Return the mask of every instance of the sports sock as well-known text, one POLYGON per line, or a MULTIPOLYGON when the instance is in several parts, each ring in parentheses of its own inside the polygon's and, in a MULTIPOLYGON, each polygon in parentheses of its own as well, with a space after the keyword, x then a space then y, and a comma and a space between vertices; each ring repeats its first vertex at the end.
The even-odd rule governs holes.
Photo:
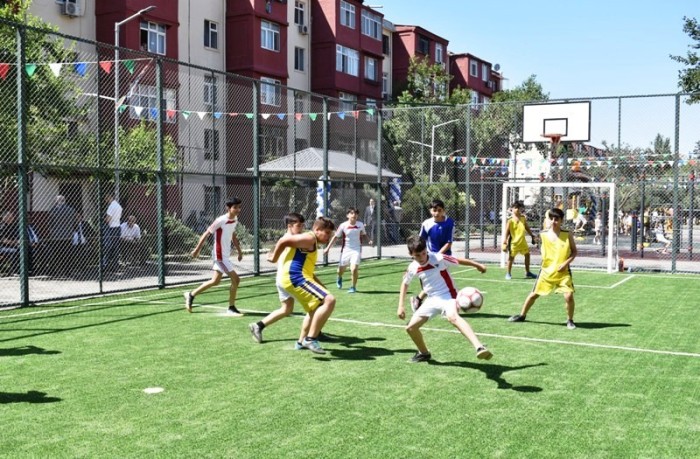
POLYGON ((258 321, 257 324, 258 326, 260 331, 261 331, 265 328, 265 324, 261 321, 258 321))
POLYGON ((236 308, 236 306, 234 305, 229 305, 228 309, 234 312, 239 313, 241 312, 236 308))

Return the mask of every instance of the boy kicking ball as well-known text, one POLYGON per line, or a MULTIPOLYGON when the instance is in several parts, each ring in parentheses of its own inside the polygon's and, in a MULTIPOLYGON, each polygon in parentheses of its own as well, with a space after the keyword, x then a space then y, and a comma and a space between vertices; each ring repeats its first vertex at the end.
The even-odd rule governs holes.
POLYGON ((397 314, 400 319, 405 319, 405 309, 404 305, 409 285, 414 277, 418 277, 421 282, 423 290, 427 296, 420 308, 414 312, 406 328, 407 332, 419 351, 410 359, 411 363, 423 362, 431 360, 431 355, 425 343, 420 329, 428 320, 438 315, 442 315, 468 339, 476 350, 476 355, 478 359, 488 360, 492 358, 492 354, 480 341, 470 326, 458 313, 458 306, 456 301, 457 289, 449 272, 449 266, 460 265, 472 266, 482 273, 486 272, 486 267, 469 259, 457 258, 447 255, 427 252, 426 241, 413 235, 406 241, 409 253, 413 260, 409 265, 400 288, 399 304, 397 314))
POLYGON ((553 292, 563 294, 566 306, 567 318, 566 327, 574 330, 576 326, 573 320, 575 307, 574 296, 574 288, 570 265, 577 255, 577 250, 572 233, 561 229, 564 213, 561 209, 553 208, 548 211, 548 217, 551 223, 550 227, 546 232, 541 234, 542 254, 542 266, 532 291, 525 300, 520 313, 509 318, 509 322, 524 322, 529 311, 539 296, 548 295, 553 292))

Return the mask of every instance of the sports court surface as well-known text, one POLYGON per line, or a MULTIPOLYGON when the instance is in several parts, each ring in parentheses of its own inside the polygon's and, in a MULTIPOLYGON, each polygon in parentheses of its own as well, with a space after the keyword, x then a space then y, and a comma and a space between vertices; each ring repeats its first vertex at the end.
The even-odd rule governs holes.
POLYGON ((237 457, 264 458, 315 457, 349 458, 460 457, 565 457, 569 458, 670 457, 700 457, 700 343, 697 320, 698 277, 575 270, 577 330, 566 330, 563 300, 559 295, 540 298, 524 323, 508 323, 507 318, 518 311, 533 282, 522 277, 522 267, 513 267, 513 281, 504 281, 504 271, 493 264, 485 275, 462 267, 451 270, 459 287, 474 286, 484 292, 485 304, 480 313, 465 317, 495 355, 489 362, 478 361, 467 341, 443 319, 432 319, 423 330, 434 360, 430 363, 407 364, 415 349, 396 315, 398 288, 408 260, 362 262, 357 295, 335 289, 335 267, 319 268, 319 277, 339 299, 335 312, 325 329, 333 340, 322 343, 329 354, 322 356, 292 349, 303 317, 297 305, 296 314, 265 329, 263 344, 253 342, 247 326, 279 306, 272 276, 243 278, 237 306, 247 314, 241 318, 225 317, 226 285, 197 297, 193 315, 183 310, 183 288, 132 293, 0 312, 0 343, 2 431, 0 457, 237 457))

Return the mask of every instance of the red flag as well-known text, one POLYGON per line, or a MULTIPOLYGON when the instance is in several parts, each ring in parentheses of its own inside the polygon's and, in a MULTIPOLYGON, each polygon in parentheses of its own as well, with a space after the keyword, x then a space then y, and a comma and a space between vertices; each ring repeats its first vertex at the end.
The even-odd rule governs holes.
POLYGON ((10 67, 10 65, 6 63, 0 63, 0 78, 5 79, 9 71, 10 67))
POLYGON ((107 74, 110 74, 112 66, 112 62, 110 61, 101 61, 100 60, 99 65, 107 74))

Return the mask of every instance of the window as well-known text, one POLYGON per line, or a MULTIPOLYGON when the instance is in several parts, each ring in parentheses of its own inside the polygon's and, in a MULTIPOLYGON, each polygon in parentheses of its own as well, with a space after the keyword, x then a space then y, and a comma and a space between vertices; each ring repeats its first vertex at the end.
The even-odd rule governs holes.
POLYGON ((380 16, 374 14, 366 10, 362 10, 362 19, 361 30, 362 34, 373 38, 377 40, 380 40, 382 36, 382 22, 380 16))
MULTIPOLYGON (((471 91, 470 98, 471 96, 471 104, 478 104, 479 102, 479 94, 475 91, 471 91)), ((471 107, 474 108, 478 108, 476 107, 471 107)))
POLYGON ((260 86, 260 93, 261 103, 268 105, 281 106, 281 92, 280 81, 268 78, 262 77, 260 79, 262 83, 260 86))
POLYGON ((365 57, 365 78, 373 81, 377 81, 377 60, 373 58, 369 57, 365 57))
POLYGON ((376 116, 377 103, 375 99, 371 99, 370 98, 366 99, 366 108, 368 109, 372 109, 375 111, 371 114, 368 112, 366 112, 366 120, 369 121, 374 121, 376 116))
POLYGON ((217 100, 217 95, 216 78, 212 76, 206 75, 204 76, 203 97, 203 101, 205 105, 209 108, 215 108, 217 100))
POLYGON ((153 53, 164 55, 166 55, 165 26, 151 22, 141 21, 141 27, 140 25, 141 32, 140 41, 141 49, 153 53))
MULTIPOLYGON (((129 97, 130 115, 131 119, 138 119, 145 118, 152 121, 156 120, 158 115, 157 108, 157 90, 156 86, 139 85, 134 88, 129 97)), ((173 89, 163 88, 163 110, 176 110, 176 91, 173 89)), ((174 123, 176 119, 166 117, 165 122, 174 123)))
POLYGON ((471 63, 470 61, 470 76, 478 77, 478 66, 477 62, 472 61, 471 63))
POLYGON ((350 28, 355 29, 355 6, 346 1, 342 0, 340 2, 340 24, 350 28))
POLYGON ((486 82, 489 78, 489 69, 487 64, 482 64, 482 80, 486 82))
POLYGON ((439 64, 440 64, 444 63, 443 50, 443 46, 440 44, 436 44, 435 49, 435 62, 439 64))
POLYGON ((384 99, 388 101, 389 93, 389 74, 385 71, 382 76, 382 94, 384 99))
POLYGON ((418 47, 417 52, 427 55, 429 55, 430 49, 430 43, 429 39, 423 36, 419 36, 418 43, 418 47))
POLYGON ((336 55, 336 70, 348 74, 355 76, 359 76, 359 52, 341 45, 336 45, 337 52, 336 55))
POLYGON ((357 96, 352 94, 340 92, 339 95, 340 103, 339 107, 340 111, 348 112, 352 111, 356 109, 357 96))
POLYGON ((383 48, 383 54, 388 56, 391 55, 391 40, 390 36, 384 35, 382 36, 383 48))
POLYGON ((276 51, 280 51, 280 29, 278 24, 277 24, 262 20, 261 23, 261 48, 276 51))
POLYGON ((204 211, 205 215, 210 216, 215 216, 219 214, 221 209, 221 187, 217 186, 204 186, 204 211))
POLYGON ((300 25, 305 25, 305 3, 298 1, 295 2, 294 22, 295 24, 300 25))
POLYGON ((207 20, 204 20, 204 46, 208 48, 218 49, 218 23, 207 20))
POLYGON ((219 132, 215 130, 211 129, 204 129, 204 160, 213 160, 215 161, 219 159, 219 132))
POLYGON ((294 105, 295 113, 305 113, 306 111, 305 97, 304 94, 295 91, 294 96, 294 105))
POLYGON ((304 71, 305 69, 305 48, 295 47, 294 62, 294 69, 300 71, 304 71))
POLYGON ((265 161, 282 156, 285 151, 285 128, 275 126, 261 125, 260 128, 259 142, 262 159, 265 161))

